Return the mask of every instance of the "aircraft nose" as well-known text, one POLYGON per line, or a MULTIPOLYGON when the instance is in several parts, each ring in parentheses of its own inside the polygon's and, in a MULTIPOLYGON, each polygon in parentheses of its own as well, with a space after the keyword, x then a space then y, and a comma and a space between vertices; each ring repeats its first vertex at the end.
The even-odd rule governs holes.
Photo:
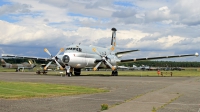
POLYGON ((64 63, 68 63, 70 61, 70 57, 68 55, 64 55, 62 59, 63 64, 64 63))

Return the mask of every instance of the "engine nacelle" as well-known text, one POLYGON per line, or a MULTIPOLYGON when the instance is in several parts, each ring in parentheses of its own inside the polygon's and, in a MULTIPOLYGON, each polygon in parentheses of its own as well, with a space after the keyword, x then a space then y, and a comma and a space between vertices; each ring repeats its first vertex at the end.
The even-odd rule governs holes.
POLYGON ((120 55, 117 55, 118 58, 120 58, 124 55, 118 54, 120 55))

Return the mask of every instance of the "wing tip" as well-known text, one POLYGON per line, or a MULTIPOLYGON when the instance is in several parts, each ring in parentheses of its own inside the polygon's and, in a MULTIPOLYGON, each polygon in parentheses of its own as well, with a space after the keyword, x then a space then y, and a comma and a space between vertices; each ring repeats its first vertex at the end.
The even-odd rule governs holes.
POLYGON ((197 57, 200 55, 196 52, 195 55, 197 57))

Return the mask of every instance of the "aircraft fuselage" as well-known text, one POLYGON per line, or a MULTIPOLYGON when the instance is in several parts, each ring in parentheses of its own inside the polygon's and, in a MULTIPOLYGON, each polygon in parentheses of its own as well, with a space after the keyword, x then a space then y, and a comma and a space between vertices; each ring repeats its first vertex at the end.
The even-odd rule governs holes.
MULTIPOLYGON (((106 60, 110 62, 113 66, 116 66, 116 64, 119 60, 118 57, 116 57, 114 52, 110 52, 109 49, 110 48, 103 48, 95 46, 91 46, 75 45, 71 45, 67 47, 66 47, 63 55, 59 55, 58 58, 59 58, 58 62, 61 64, 67 64, 74 68, 94 67, 98 62, 102 60, 102 57, 95 52, 93 51, 96 50, 101 54, 105 56, 107 56, 107 58, 106 60), (66 57, 66 61, 64 61, 63 57, 66 57)), ((98 67, 109 68, 109 66, 104 65, 106 64, 102 64, 98 67)))

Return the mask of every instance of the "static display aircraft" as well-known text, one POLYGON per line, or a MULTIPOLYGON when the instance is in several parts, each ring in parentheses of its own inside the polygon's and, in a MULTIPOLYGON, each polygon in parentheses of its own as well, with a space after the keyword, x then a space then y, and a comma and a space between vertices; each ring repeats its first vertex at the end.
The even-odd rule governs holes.
POLYGON ((45 69, 46 65, 47 64, 41 64, 41 68, 40 66, 41 69, 37 70, 36 73, 39 74, 47 74, 47 71, 54 70, 58 69, 57 68, 57 65, 55 64, 50 64, 47 69, 46 67, 45 69))
POLYGON ((129 67, 127 67, 123 65, 121 66, 117 66, 118 69, 125 70, 129 70, 129 67))
POLYGON ((133 67, 129 67, 129 70, 141 70, 141 68, 136 66, 136 65, 131 66, 133 67))
MULTIPOLYGON (((139 50, 132 50, 120 52, 116 52, 116 28, 112 28, 112 33, 111 46, 108 48, 99 47, 91 45, 89 46, 79 45, 71 45, 65 48, 61 48, 59 52, 54 56, 45 48, 44 51, 51 56, 49 57, 51 58, 42 58, 26 56, 22 56, 10 55, 10 57, 23 58, 36 59, 40 60, 44 60, 51 61, 45 66, 44 70, 45 69, 52 63, 53 60, 60 68, 60 69, 64 69, 65 65, 71 66, 70 67, 70 71, 75 73, 74 74, 74 75, 79 76, 81 73, 81 69, 87 67, 92 67, 94 71, 95 70, 102 68, 111 68, 112 70, 112 74, 113 76, 117 76, 118 75, 117 66, 118 63, 129 62, 139 61, 148 60, 158 59, 169 58, 181 57, 194 56, 198 56, 198 53, 192 54, 179 55, 169 56, 154 57, 144 58, 123 59, 121 59, 121 58, 123 54, 134 52, 139 50), (60 53, 64 51, 64 52, 61 56, 60 53)), ((8 56, 9 58, 9 55, 4 55, 5 57, 8 56)))
POLYGON ((16 73, 17 72, 21 70, 28 69, 33 69, 36 65, 34 61, 30 59, 29 58, 28 62, 20 63, 22 64, 12 64, 8 63, 3 59, 1 59, 1 64, 3 68, 16 69, 16 73))

